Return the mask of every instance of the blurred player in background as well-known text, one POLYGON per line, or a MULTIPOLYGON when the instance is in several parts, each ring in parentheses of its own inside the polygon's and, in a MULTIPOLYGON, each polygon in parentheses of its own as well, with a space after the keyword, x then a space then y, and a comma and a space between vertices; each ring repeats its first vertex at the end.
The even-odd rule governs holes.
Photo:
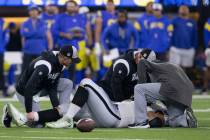
POLYGON ((29 65, 31 61, 38 57, 41 53, 42 52, 48 50, 52 50, 53 48, 53 41, 52 36, 49 30, 47 30, 46 25, 43 20, 39 19, 39 7, 35 5, 33 5, 28 8, 30 17, 22 24, 21 28, 21 32, 23 49, 23 58, 22 71, 24 71, 29 65), (47 44, 46 42, 47 39, 47 44))
POLYGON ((168 61, 168 50, 170 46, 172 34, 173 28, 173 26, 168 18, 162 14, 163 8, 163 6, 159 3, 154 3, 153 6, 153 11, 154 17, 151 18, 148 22, 148 38, 150 39, 149 43, 147 47, 148 48, 154 51, 157 55, 157 59, 166 61, 167 59, 168 61))
POLYGON ((77 55, 77 49, 73 46, 63 46, 60 51, 50 51, 42 53, 42 55, 30 63, 29 67, 22 73, 16 85, 17 93, 16 94, 19 100, 23 105, 26 111, 26 118, 23 117, 13 109, 13 107, 11 104, 5 105, 3 115, 3 123, 5 127, 9 127, 11 122, 11 116, 13 116, 14 122, 20 126, 24 124, 28 121, 29 122, 35 122, 43 124, 47 121, 55 121, 65 114, 69 104, 70 100, 70 95, 73 89, 73 82, 69 80, 64 78, 60 78, 61 72, 72 63, 78 63, 81 61, 77 55), (40 112, 39 99, 38 101, 39 96, 45 96, 49 95, 50 99, 53 109, 45 110, 40 112), (59 100, 58 98, 59 95, 59 100))
POLYGON ((5 47, 9 39, 9 34, 7 30, 6 29, 5 23, 3 19, 1 17, 0 19, 0 92, 2 92, 3 96, 7 96, 6 89, 4 74, 4 57, 5 47))
POLYGON ((119 10, 117 13, 117 22, 107 27, 104 31, 102 35, 102 44, 104 48, 104 50, 107 54, 112 49, 117 48, 120 54, 122 54, 126 52, 126 50, 131 49, 137 48, 139 47, 138 42, 139 44, 139 38, 137 30, 134 28, 133 24, 128 21, 128 17, 127 12, 126 10, 119 10))
POLYGON ((56 41, 57 41, 55 36, 52 31, 52 26, 55 22, 55 20, 58 14, 59 14, 59 10, 57 6, 57 5, 52 2, 48 2, 47 4, 46 2, 45 11, 41 14, 40 18, 46 23, 47 28, 51 33, 53 37, 53 42, 54 46, 52 47, 55 47, 56 41))
POLYGON ((169 54, 169 61, 182 67, 189 76, 190 74, 190 72, 194 64, 195 49, 198 47, 197 29, 197 25, 196 22, 189 17, 190 12, 188 7, 183 5, 179 7, 179 16, 173 19, 172 23, 174 28, 173 36, 172 37, 171 46, 169 54))
MULTIPOLYGON (((62 47, 64 45, 74 45, 78 50, 78 54, 82 61, 81 63, 76 65, 75 83, 78 84, 81 80, 81 79, 85 77, 85 71, 87 64, 87 57, 86 53, 87 51, 86 47, 91 46, 92 42, 92 35, 91 30, 90 23, 85 14, 79 14, 78 12, 79 8, 78 4, 75 1, 71 0, 66 2, 66 12, 62 14, 59 15, 56 19, 56 21, 53 27, 53 34, 55 34, 57 39, 58 39, 57 44, 58 47, 62 47)), ((74 79, 74 66, 70 66, 70 79, 74 79)))
POLYGON ((210 17, 206 22, 204 28, 204 36, 205 46, 206 50, 205 48, 206 63, 207 69, 205 70, 204 81, 204 86, 202 90, 202 94, 207 95, 208 93, 209 86, 210 72, 210 17))
POLYGON ((138 78, 136 74, 137 69, 136 68, 137 64, 140 59, 147 59, 152 60, 155 58, 155 54, 152 50, 132 51, 127 51, 127 53, 118 58, 108 70, 105 76, 102 80, 95 84, 91 79, 83 79, 80 84, 71 103, 67 113, 60 119, 56 122, 48 123, 47 126, 50 127, 55 128, 72 127, 73 122, 73 118, 78 112, 86 103, 94 119, 100 127, 119 127, 120 124, 125 126, 126 128, 126 124, 133 120, 128 116, 133 114, 132 111, 134 110, 128 108, 124 108, 118 109, 117 106, 112 102, 121 102, 128 99, 131 99, 134 93, 134 87, 137 83, 138 78))
POLYGON ((104 33, 105 28, 116 22, 117 18, 114 2, 113 0, 108 0, 106 4, 106 10, 104 11, 98 11, 97 13, 95 25, 95 32, 94 36, 95 46, 94 44, 95 53, 98 57, 99 63, 100 63, 100 67, 97 73, 97 79, 100 80, 103 76, 107 70, 107 68, 108 67, 104 66, 102 57, 103 57, 104 52, 103 49, 104 49, 102 45, 101 47, 101 42, 103 31, 104 33))
POLYGON ((146 48, 148 45, 149 40, 148 35, 148 22, 151 17, 153 17, 153 7, 152 9, 153 2, 149 2, 146 6, 145 10, 147 11, 141 15, 142 16, 138 18, 134 23, 135 28, 136 28, 139 33, 139 48, 146 48))

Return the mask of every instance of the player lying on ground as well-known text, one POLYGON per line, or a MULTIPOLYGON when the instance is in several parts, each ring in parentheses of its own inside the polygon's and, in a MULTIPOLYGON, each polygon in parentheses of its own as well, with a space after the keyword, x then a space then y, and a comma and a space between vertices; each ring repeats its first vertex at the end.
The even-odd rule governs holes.
POLYGON ((135 109, 135 123, 129 127, 133 128, 148 128, 149 124, 147 114, 147 106, 148 98, 152 102, 159 100, 163 102, 166 106, 169 117, 169 126, 174 127, 186 127, 197 128, 197 121, 195 117, 191 108, 192 98, 192 92, 194 91, 194 87, 192 83, 183 70, 179 66, 172 64, 168 62, 164 62, 152 61, 152 62, 142 59, 139 63, 137 67, 137 71, 139 79, 139 83, 135 87, 134 93, 135 109), (146 82, 150 79, 150 83, 146 82))
MULTIPOLYGON (((116 103, 113 104, 120 110, 120 114, 119 115, 121 118, 120 124, 119 124, 116 126, 112 125, 111 127, 126 127, 129 125, 127 124, 133 123, 135 118, 134 107, 134 101, 130 100, 120 102, 116 103)), ((162 111, 150 108, 150 111, 147 112, 149 122, 152 127, 161 127, 165 125, 166 125, 167 121, 165 118, 167 118, 167 117, 162 111)), ((13 120, 12 122, 18 126, 18 127, 23 126, 23 122, 26 124, 28 123, 26 121, 24 122, 26 116, 22 113, 10 103, 8 105, 7 103, 8 112, 10 113, 8 113, 13 120)), ((63 128, 71 128, 74 126, 75 126, 72 121, 72 124, 67 124, 69 125, 63 128)), ((89 119, 90 118, 94 119, 96 118, 100 119, 100 118, 93 116, 97 114, 93 113, 92 115, 94 118, 90 117, 92 116, 88 116, 89 119)), ((100 124, 102 123, 98 123, 97 122, 96 127, 105 127, 100 124)), ((87 118, 87 117, 79 116, 77 117, 82 118, 87 118)), ((92 126, 84 126, 88 129, 92 126)), ((96 104, 98 103, 95 99, 93 104, 95 103, 96 104)), ((95 112, 101 115, 102 111, 100 112, 95 112)), ((110 123, 113 122, 112 119, 110 123)), ((106 116, 109 117, 109 115, 106 116)), ((103 121, 102 119, 101 121, 103 121)))
POLYGON ((116 60, 107 72, 104 78, 99 83, 95 83, 90 79, 84 79, 80 82, 80 86, 77 90, 68 110, 64 117, 60 119, 56 122, 48 123, 47 126, 53 128, 58 128, 73 127, 72 123, 74 117, 81 108, 82 108, 86 103, 90 111, 91 115, 96 122, 99 127, 126 127, 133 122, 132 111, 133 110, 131 105, 122 105, 124 104, 117 105, 113 102, 121 102, 125 100, 130 99, 134 92, 134 87, 137 83, 138 78, 136 74, 136 66, 140 59, 145 59, 152 60, 155 58, 155 54, 152 50, 145 49, 140 52, 138 51, 130 51, 116 60))
MULTIPOLYGON (((64 68, 69 66, 72 63, 79 63, 80 59, 77 56, 77 49, 73 46, 63 46, 60 51, 53 51, 45 52, 38 58, 31 62, 30 66, 22 73, 18 82, 17 83, 16 88, 17 92, 17 96, 19 100, 25 107, 27 114, 26 119, 23 123, 26 121, 32 122, 34 121, 42 124, 47 120, 48 122, 52 121, 56 121, 58 119, 64 114, 68 107, 70 100, 70 94, 72 91, 73 85, 72 81, 68 80, 69 79, 60 78, 61 73, 64 68), (41 95, 39 94, 49 95, 53 108, 49 110, 40 111, 39 104, 34 98, 35 95, 41 95), (57 98, 59 94, 59 99, 57 98)), ((6 128, 10 126, 11 119, 8 114, 7 104, 4 108, 3 119, 3 123, 6 128)))

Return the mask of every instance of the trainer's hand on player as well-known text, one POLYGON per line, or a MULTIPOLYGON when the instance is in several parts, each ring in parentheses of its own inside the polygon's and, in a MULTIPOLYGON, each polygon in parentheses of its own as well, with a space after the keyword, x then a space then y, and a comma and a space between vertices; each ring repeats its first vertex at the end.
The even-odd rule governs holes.
POLYGON ((26 116, 28 121, 30 122, 34 121, 34 112, 29 112, 31 113, 27 113, 26 116))

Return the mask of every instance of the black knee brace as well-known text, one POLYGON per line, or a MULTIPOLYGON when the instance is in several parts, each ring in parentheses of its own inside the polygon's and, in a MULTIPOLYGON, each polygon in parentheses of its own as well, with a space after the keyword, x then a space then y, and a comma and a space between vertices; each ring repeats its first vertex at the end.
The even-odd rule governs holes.
POLYGON ((83 87, 81 86, 79 86, 72 101, 72 103, 79 106, 79 107, 83 107, 83 106, 87 101, 89 94, 87 90, 83 87))

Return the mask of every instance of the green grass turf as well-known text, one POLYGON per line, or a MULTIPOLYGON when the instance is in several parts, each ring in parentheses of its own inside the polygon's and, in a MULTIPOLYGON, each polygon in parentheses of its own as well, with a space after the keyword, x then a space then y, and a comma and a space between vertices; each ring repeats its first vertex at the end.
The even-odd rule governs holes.
MULTIPOLYGON (((11 127, 13 128, 4 128, 0 125, 0 140, 57 140, 67 140, 71 139, 80 140, 87 140, 91 139, 96 140, 102 140, 102 139, 106 140, 110 139, 111 140, 210 140, 210 112, 198 112, 200 113, 195 113, 198 119, 199 123, 199 128, 194 129, 184 128, 167 128, 149 129, 145 129, 141 130, 137 129, 129 129, 125 128, 121 129, 98 129, 100 128, 95 129, 90 133, 82 133, 75 129, 51 129, 45 128, 41 129, 23 128, 11 127)), ((193 99, 193 109, 210 109, 210 99, 193 99)), ((42 108, 50 108, 49 102, 42 102, 42 108)), ((22 111, 24 111, 20 104, 17 102, 11 102, 22 111)), ((5 102, 0 102, 0 109, 2 109, 5 102)), ((0 116, 1 114, 3 112, 0 112, 0 116)))

